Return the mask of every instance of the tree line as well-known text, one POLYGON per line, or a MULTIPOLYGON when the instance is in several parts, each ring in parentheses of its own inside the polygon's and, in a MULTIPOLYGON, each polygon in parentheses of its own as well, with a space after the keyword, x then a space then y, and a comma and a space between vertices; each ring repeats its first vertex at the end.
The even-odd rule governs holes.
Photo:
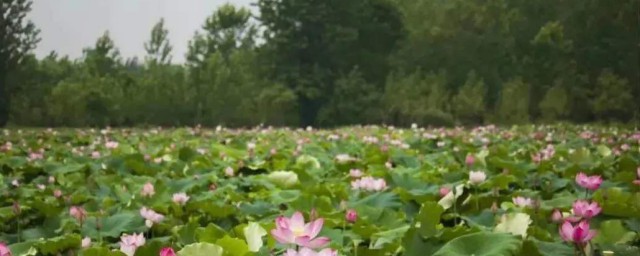
POLYGON ((54 53, 38 60, 32 53, 39 40, 37 27, 25 18, 31 7, 30 0, 1 0, 0 79, 0 125, 51 126, 217 125, 248 126, 259 124, 333 126, 370 123, 435 125, 516 124, 547 122, 640 122, 640 48, 638 0, 536 0, 497 0, 491 1, 443 0, 256 0, 256 14, 245 8, 226 4, 213 11, 190 41, 185 63, 172 63, 173 50, 164 21, 160 20, 151 30, 144 58, 123 58, 107 32, 84 50, 82 58, 72 59, 54 53))

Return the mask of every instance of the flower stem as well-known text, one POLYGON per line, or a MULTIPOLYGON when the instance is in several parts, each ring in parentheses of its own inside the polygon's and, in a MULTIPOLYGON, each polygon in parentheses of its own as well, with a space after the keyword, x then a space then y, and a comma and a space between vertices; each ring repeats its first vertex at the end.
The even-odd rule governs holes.
POLYGON ((476 207, 476 209, 477 211, 481 210, 479 208, 479 195, 477 185, 475 188, 476 199, 475 197, 476 201, 475 199, 476 207))

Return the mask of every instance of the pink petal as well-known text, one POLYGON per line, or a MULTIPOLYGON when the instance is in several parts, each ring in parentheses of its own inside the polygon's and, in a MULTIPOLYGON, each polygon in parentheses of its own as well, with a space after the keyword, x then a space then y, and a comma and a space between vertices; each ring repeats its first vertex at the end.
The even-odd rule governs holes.
POLYGON ((309 248, 305 247, 304 247, 298 252, 298 256, 315 256, 317 255, 316 252, 309 248))
POLYGON ((289 228, 294 230, 297 229, 304 229, 305 224, 304 222, 304 218, 301 212, 298 211, 293 214, 289 221, 289 228))
POLYGON ((317 252, 317 256, 337 256, 337 252, 330 248, 328 248, 321 250, 318 254, 317 252))
POLYGON ((271 232, 272 235, 279 243, 284 244, 293 243, 295 240, 290 230, 286 229, 275 229, 271 230, 271 232))
POLYGON ((588 233, 583 240, 586 242, 590 241, 596 234, 596 231, 592 230, 589 230, 588 233))
POLYGON ((278 228, 285 229, 289 229, 289 219, 283 216, 280 216, 276 218, 276 227, 278 228))
POLYGON ((568 241, 573 241, 572 237, 574 228, 573 227, 569 221, 565 221, 560 228, 559 233, 563 240, 568 241))
POLYGON ((325 237, 318 237, 308 243, 307 242, 307 246, 311 248, 319 248, 324 247, 329 244, 331 240, 329 238, 325 237))
POLYGON ((316 237, 321 230, 323 226, 323 218, 320 218, 308 224, 305 229, 305 233, 310 237, 312 238, 316 237))
POLYGON ((287 251, 281 256, 299 256, 298 252, 297 252, 293 249, 287 249, 287 251))

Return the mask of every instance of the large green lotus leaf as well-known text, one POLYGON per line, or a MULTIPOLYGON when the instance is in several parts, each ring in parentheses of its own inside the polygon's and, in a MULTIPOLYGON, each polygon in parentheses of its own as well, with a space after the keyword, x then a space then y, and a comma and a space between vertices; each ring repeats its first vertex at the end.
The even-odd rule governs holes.
POLYGON ((177 230, 178 240, 180 243, 184 244, 188 244, 195 243, 197 239, 196 238, 197 231, 200 225, 196 222, 190 222, 185 225, 177 227, 174 227, 174 230, 177 230))
POLYGON ((236 238, 232 238, 228 236, 226 236, 217 241, 216 244, 223 248, 223 255, 226 256, 244 256, 249 250, 247 243, 244 240, 236 238))
POLYGON ((209 243, 197 243, 191 244, 186 246, 176 253, 179 256, 223 256, 224 249, 218 245, 209 243))
POLYGON ((63 236, 45 240, 38 243, 34 246, 39 250, 37 251, 46 255, 52 255, 61 253, 69 249, 78 248, 80 247, 81 241, 80 235, 76 234, 68 234, 63 236))
POLYGON ((96 218, 90 218, 83 224, 83 234, 97 240, 100 236, 105 237, 111 237, 116 238, 120 237, 122 233, 126 233, 141 232, 144 228, 143 218, 133 212, 125 211, 107 217, 102 220, 102 228, 99 232, 96 226, 96 218))
POLYGON ((37 252, 37 251, 34 245, 38 242, 36 241, 31 240, 33 241, 28 241, 9 245, 9 248, 13 255, 18 256, 35 256, 37 252))
POLYGON ((158 240, 156 240, 150 241, 148 239, 144 245, 136 249, 135 254, 135 256, 157 256, 165 244, 158 240))
POLYGON ((450 241, 434 254, 432 256, 467 256, 471 255, 478 256, 502 256, 517 255, 521 248, 522 244, 522 240, 512 235, 504 233, 496 233, 480 232, 462 236, 450 241))
POLYGON ((430 237, 435 235, 437 231, 437 226, 440 222, 440 217, 444 210, 442 207, 435 202, 425 202, 422 206, 418 215, 417 216, 416 220, 420 225, 419 231, 420 235, 426 238, 430 237))
POLYGON ((402 204, 399 199, 395 193, 387 192, 379 192, 370 195, 354 203, 353 206, 365 205, 368 206, 382 209, 389 208, 396 209, 402 206, 402 204))
POLYGON ((514 235, 518 235, 523 237, 527 237, 527 232, 530 222, 531 224, 531 219, 529 215, 525 213, 508 213, 501 216, 499 224, 493 229, 497 232, 503 232, 510 233, 514 235))
POLYGON ((574 249, 569 245, 565 243, 559 242, 544 242, 533 239, 529 239, 524 241, 522 249, 518 256, 574 256, 575 254, 574 249))
POLYGON ((410 228, 408 224, 397 228, 385 231, 372 234, 372 241, 370 247, 372 249, 379 249, 383 248, 385 244, 393 243, 403 237, 405 232, 410 228))
POLYGON ((421 236, 416 228, 410 228, 405 234, 402 241, 402 245, 405 251, 403 255, 408 256, 416 256, 431 255, 438 250, 442 246, 442 242, 439 241, 435 238, 430 238, 426 239, 421 236))
POLYGON ((198 242, 207 242, 212 243, 226 235, 226 231, 221 228, 215 224, 214 223, 210 223, 206 228, 198 227, 195 231, 195 237, 198 242))
POLYGON ((600 223, 597 234, 593 241, 597 243, 604 244, 624 244, 634 240, 636 236, 635 232, 630 231, 624 227, 621 220, 609 220, 600 223))
POLYGON ((301 194, 299 190, 276 190, 271 193, 271 200, 274 204, 278 204, 289 203, 295 201, 301 194))

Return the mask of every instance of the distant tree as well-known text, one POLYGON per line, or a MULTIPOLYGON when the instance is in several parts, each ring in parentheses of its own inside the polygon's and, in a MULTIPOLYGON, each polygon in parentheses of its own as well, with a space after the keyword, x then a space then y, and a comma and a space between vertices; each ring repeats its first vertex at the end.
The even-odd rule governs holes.
POLYGON ((634 102, 631 88, 627 80, 618 76, 609 70, 604 70, 599 76, 593 92, 593 96, 591 103, 594 113, 598 119, 612 121, 627 121, 631 119, 638 102, 634 102))
POLYGON ((169 31, 165 28, 164 23, 164 19, 161 19, 153 28, 151 32, 151 39, 143 45, 147 54, 146 59, 147 63, 164 65, 171 63, 171 52, 173 48, 170 43, 168 37, 169 31))
POLYGON ((503 85, 495 114, 495 121, 499 123, 508 124, 527 124, 530 120, 529 110, 530 94, 530 86, 524 82, 521 78, 515 78, 508 81, 503 85))
POLYGON ((99 38, 98 38, 93 48, 84 48, 84 62, 89 70, 90 74, 101 77, 111 74, 113 74, 120 63, 120 59, 119 52, 110 36, 108 30, 99 38))
POLYGON ((569 96, 567 90, 561 84, 557 84, 552 87, 546 92, 544 97, 540 103, 539 102, 539 107, 542 119, 543 120, 548 122, 562 120, 568 116, 570 112, 569 103, 569 96))
POLYGON ((0 0, 0 126, 4 126, 8 122, 11 104, 10 102, 12 91, 10 87, 9 76, 17 67, 23 63, 24 58, 30 51, 34 49, 39 41, 38 35, 39 31, 32 22, 26 20, 26 16, 31 10, 32 1, 28 0, 0 0))
POLYGON ((475 72, 470 72, 467 77, 467 80, 464 85, 460 88, 458 92, 452 99, 451 108, 457 120, 465 124, 479 124, 483 123, 486 108, 485 101, 487 90, 483 80, 477 76, 475 72))

